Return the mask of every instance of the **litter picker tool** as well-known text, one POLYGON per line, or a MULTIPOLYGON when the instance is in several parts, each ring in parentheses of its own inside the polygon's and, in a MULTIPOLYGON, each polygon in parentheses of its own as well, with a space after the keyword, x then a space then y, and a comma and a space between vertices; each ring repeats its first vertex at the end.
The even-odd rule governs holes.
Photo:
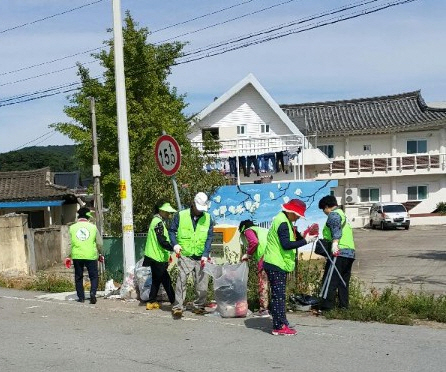
POLYGON ((326 299, 328 292, 329 283, 330 283, 333 273, 335 270, 340 279, 343 285, 346 287, 346 284, 339 271, 336 266, 337 255, 332 258, 332 257, 328 252, 323 243, 319 240, 317 240, 315 244, 319 244, 319 245, 325 253, 327 260, 329 260, 330 264, 329 270, 326 276, 323 284, 321 289, 320 296, 324 299, 326 299))

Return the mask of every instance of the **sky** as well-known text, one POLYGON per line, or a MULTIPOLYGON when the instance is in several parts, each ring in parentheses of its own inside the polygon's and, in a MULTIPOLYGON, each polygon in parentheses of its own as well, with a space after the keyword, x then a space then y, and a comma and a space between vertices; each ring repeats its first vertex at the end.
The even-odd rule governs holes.
MULTIPOLYGON (((157 43, 176 40, 188 43, 183 50, 193 57, 203 56, 196 51, 212 45, 209 54, 225 50, 215 48, 218 43, 230 41, 235 50, 189 62, 185 56, 173 67, 169 82, 181 94, 186 94, 186 115, 197 113, 249 74, 253 74, 278 104, 306 103, 391 95, 420 90, 426 103, 446 101, 445 49, 446 33, 445 20, 446 2, 441 0, 417 0, 350 19, 344 18, 401 0, 356 1, 352 0, 228 0, 224 1, 196 0, 120 0, 122 17, 127 9, 140 27, 147 27, 151 32, 148 42, 157 43), (243 40, 250 45, 242 48, 234 39, 249 36, 243 40), (342 7, 365 4, 342 12, 342 7), (337 14, 322 16, 337 9, 337 14), (340 22, 322 26, 336 20, 340 22)), ((53 93, 73 88, 78 81, 76 62, 84 63, 94 77, 101 75, 102 70, 90 53, 104 47, 103 41, 112 38, 113 17, 112 0, 0 0, 0 154, 25 147, 72 144, 71 140, 47 127, 52 123, 72 121, 63 113, 70 92, 34 99, 45 94, 28 95, 39 91, 53 93), (58 90, 48 90, 56 87, 65 87, 58 90)))

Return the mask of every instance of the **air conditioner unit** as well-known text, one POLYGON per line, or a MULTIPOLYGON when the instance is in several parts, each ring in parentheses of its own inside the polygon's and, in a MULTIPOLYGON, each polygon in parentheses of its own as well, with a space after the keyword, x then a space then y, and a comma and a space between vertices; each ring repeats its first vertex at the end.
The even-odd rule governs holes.
POLYGON ((346 188, 345 191, 345 202, 346 204, 350 204, 357 203, 358 201, 358 189, 356 188, 346 188))

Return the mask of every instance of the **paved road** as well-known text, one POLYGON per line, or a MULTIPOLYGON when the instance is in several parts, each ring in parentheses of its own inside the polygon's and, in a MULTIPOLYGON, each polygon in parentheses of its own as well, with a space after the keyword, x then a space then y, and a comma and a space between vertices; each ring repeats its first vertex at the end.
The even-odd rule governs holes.
POLYGON ((0 368, 1 372, 46 371, 54 372, 67 371, 131 372, 148 371, 279 371, 364 372, 387 371, 397 372, 444 371, 446 363, 444 348, 446 341, 446 328, 419 326, 403 326, 331 320, 312 316, 307 313, 289 314, 289 320, 298 330, 298 335, 293 337, 276 337, 271 335, 271 321, 267 319, 224 319, 213 316, 200 317, 189 313, 181 320, 173 320, 167 310, 147 311, 135 302, 99 299, 95 306, 69 301, 48 300, 36 298, 37 293, 11 290, 0 288, 0 326, 2 340, 0 344, 0 368))
POLYGON ((435 294, 446 294, 446 225, 437 226, 413 226, 407 231, 403 229, 393 230, 354 229, 354 234, 357 250, 357 259, 354 264, 353 271, 357 276, 369 286, 380 288, 391 286, 405 290, 424 291, 435 294))

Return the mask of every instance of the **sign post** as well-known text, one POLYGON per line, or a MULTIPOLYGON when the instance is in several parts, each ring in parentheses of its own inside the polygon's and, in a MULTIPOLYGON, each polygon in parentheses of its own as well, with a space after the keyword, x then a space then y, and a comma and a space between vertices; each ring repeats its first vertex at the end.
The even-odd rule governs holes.
POLYGON ((176 140, 171 136, 164 134, 157 140, 155 147, 155 158, 158 166, 162 173, 166 175, 171 177, 175 195, 178 207, 178 211, 182 209, 176 181, 174 174, 179 170, 181 163, 181 151, 179 146, 176 140))

